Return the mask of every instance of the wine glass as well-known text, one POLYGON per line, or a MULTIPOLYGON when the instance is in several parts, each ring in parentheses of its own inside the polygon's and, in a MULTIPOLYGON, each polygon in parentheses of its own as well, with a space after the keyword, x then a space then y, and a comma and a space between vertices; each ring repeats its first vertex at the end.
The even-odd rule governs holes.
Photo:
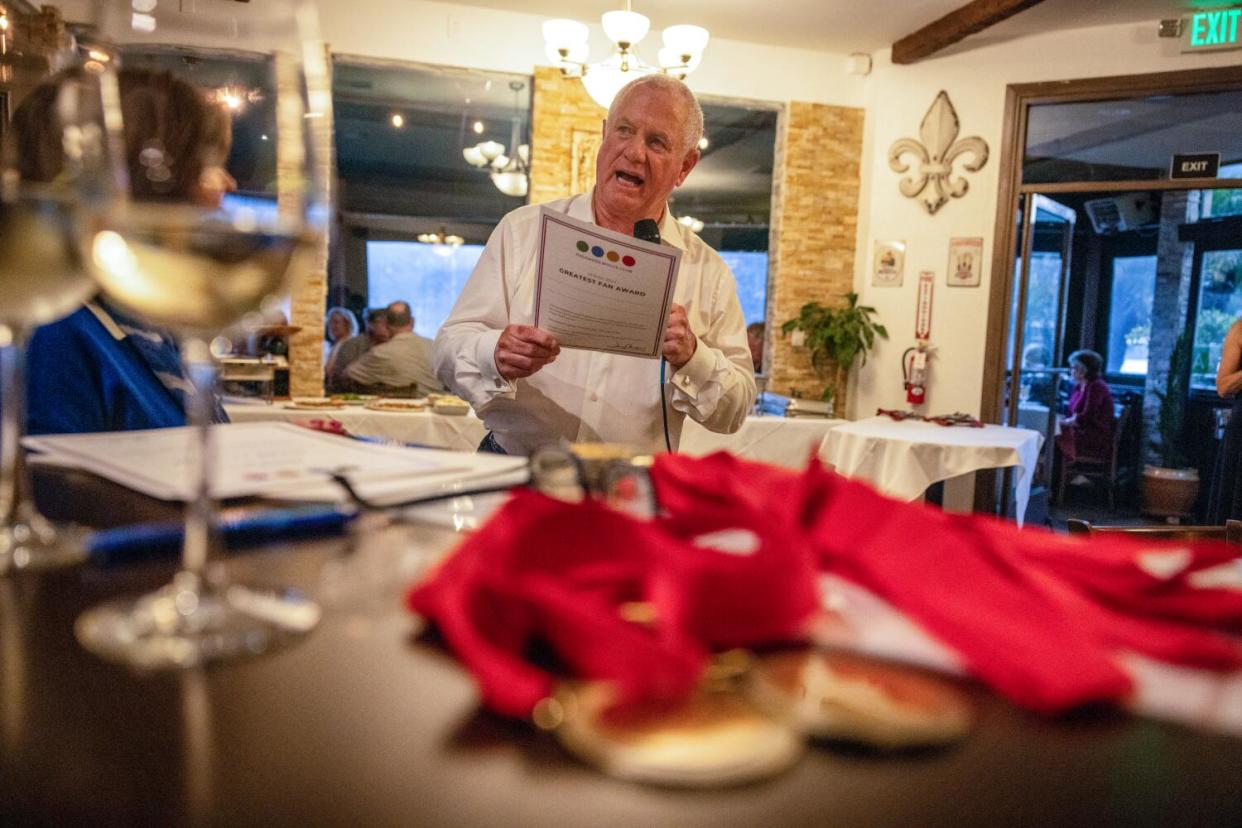
POLYGON ((0 576, 12 570, 45 568, 79 562, 83 555, 80 539, 70 532, 56 530, 37 510, 29 496, 30 486, 21 446, 26 420, 24 359, 27 341, 34 328, 68 315, 94 290, 75 241, 77 226, 92 209, 99 207, 111 181, 96 76, 79 68, 72 38, 42 54, 0 49, 0 74, 22 93, 0 159, 0 285, 0 437, 0 576))
POLYGON ((130 182, 122 197, 84 236, 83 247, 96 280, 110 303, 176 333, 193 394, 188 395, 189 420, 196 435, 190 450, 195 492, 187 504, 181 569, 170 584, 152 594, 110 602, 82 614, 75 628, 81 644, 101 656, 142 668, 180 668, 257 652, 315 628, 320 608, 296 592, 253 589, 226 581, 219 567, 207 568, 218 542, 211 491, 215 368, 208 341, 291 288, 296 275, 312 269, 325 212, 314 163, 329 103, 325 47, 318 39, 313 5, 303 0, 265 0, 255 3, 203 0, 190 4, 153 4, 143 13, 128 0, 96 0, 96 30, 111 53, 109 77, 115 80, 115 93, 105 110, 113 147, 124 154, 130 182), (268 204, 237 210, 221 209, 228 133, 243 107, 250 107, 242 189, 268 204), (208 84, 230 81, 209 93, 162 69, 170 65, 208 84))

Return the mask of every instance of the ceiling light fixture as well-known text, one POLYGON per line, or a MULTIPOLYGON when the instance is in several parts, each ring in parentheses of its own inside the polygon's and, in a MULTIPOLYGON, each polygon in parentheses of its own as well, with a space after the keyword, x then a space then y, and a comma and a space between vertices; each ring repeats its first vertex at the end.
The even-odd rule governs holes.
POLYGON ((521 142, 521 112, 519 96, 526 83, 514 80, 508 84, 514 95, 514 112, 512 120, 510 142, 508 146, 495 141, 487 140, 462 150, 463 157, 471 166, 488 171, 494 185, 504 194, 512 197, 525 198, 529 187, 529 145, 521 142), (505 154, 512 148, 511 154, 505 154))
POLYGON ((233 112, 240 112, 246 105, 255 103, 262 99, 262 93, 254 89, 249 89, 237 84, 229 84, 208 92, 208 99, 212 102, 222 106, 233 112))
POLYGON ((601 19, 603 29, 616 48, 611 56, 599 63, 587 63, 589 28, 584 24, 570 19, 551 19, 543 24, 546 55, 561 69, 563 76, 580 78, 591 97, 604 108, 608 108, 617 92, 630 81, 641 76, 658 72, 682 79, 697 68, 709 39, 709 32, 702 27, 685 24, 667 27, 662 34, 664 47, 658 51, 658 68, 647 64, 637 55, 637 46, 648 33, 650 22, 646 16, 632 11, 630 0, 626 0, 625 9, 605 13, 601 19))
POLYGON ((451 255, 454 250, 465 242, 462 236, 447 233, 443 227, 438 232, 418 234, 417 240, 422 243, 435 246, 435 254, 446 256, 451 255))
POLYGON ((403 115, 399 113, 393 113, 390 118, 391 125, 395 128, 399 129, 403 127, 405 122, 403 115))
POLYGON ((678 223, 696 233, 702 232, 705 225, 703 221, 688 215, 677 218, 678 223))

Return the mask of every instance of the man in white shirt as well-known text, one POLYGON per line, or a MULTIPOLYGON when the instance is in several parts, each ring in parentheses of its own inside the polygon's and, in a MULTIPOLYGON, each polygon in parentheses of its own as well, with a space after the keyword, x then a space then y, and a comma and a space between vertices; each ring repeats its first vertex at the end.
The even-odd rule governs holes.
POLYGON ((443 387, 433 372, 431 365, 432 341, 413 333, 414 320, 408 303, 398 300, 387 307, 387 322, 391 336, 387 341, 373 347, 347 367, 345 374, 357 389, 390 394, 406 394, 444 391, 443 387))
POLYGON ((670 215, 666 199, 697 164, 704 117, 694 96, 683 83, 658 74, 636 79, 619 92, 610 109, 596 163, 596 184, 593 192, 544 205, 628 236, 642 218, 658 221, 662 240, 683 250, 673 304, 665 325, 661 352, 668 365, 663 379, 660 361, 560 347, 552 335, 533 326, 539 206, 529 205, 509 213, 495 230, 456 305, 435 339, 434 362, 437 375, 481 415, 490 433, 481 448, 523 455, 552 440, 619 442, 652 452, 665 448, 663 407, 667 405, 669 441, 676 448, 686 415, 715 431, 727 433, 739 430, 755 399, 755 385, 745 327, 734 279, 719 255, 670 215))

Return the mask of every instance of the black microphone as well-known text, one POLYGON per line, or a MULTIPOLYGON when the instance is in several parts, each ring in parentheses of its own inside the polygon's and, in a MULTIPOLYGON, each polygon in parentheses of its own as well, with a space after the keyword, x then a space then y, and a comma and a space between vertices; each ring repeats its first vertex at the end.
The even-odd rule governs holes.
POLYGON ((642 219, 634 224, 633 234, 635 238, 655 244, 661 244, 661 237, 658 224, 655 220, 649 219, 642 219))

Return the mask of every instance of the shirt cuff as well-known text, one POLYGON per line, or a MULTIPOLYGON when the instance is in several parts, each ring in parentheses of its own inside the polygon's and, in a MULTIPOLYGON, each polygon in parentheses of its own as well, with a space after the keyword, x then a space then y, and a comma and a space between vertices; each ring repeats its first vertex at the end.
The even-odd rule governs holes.
POLYGON ((689 361, 679 369, 675 371, 672 377, 672 382, 674 386, 691 400, 697 400, 701 392, 708 383, 715 378, 716 370, 716 363, 713 349, 708 347, 699 338, 694 352, 689 361))
POLYGON ((500 374, 495 362, 495 352, 502 330, 487 330, 478 335, 476 342, 475 360, 486 391, 489 395, 512 395, 516 389, 513 382, 505 378, 500 374))

